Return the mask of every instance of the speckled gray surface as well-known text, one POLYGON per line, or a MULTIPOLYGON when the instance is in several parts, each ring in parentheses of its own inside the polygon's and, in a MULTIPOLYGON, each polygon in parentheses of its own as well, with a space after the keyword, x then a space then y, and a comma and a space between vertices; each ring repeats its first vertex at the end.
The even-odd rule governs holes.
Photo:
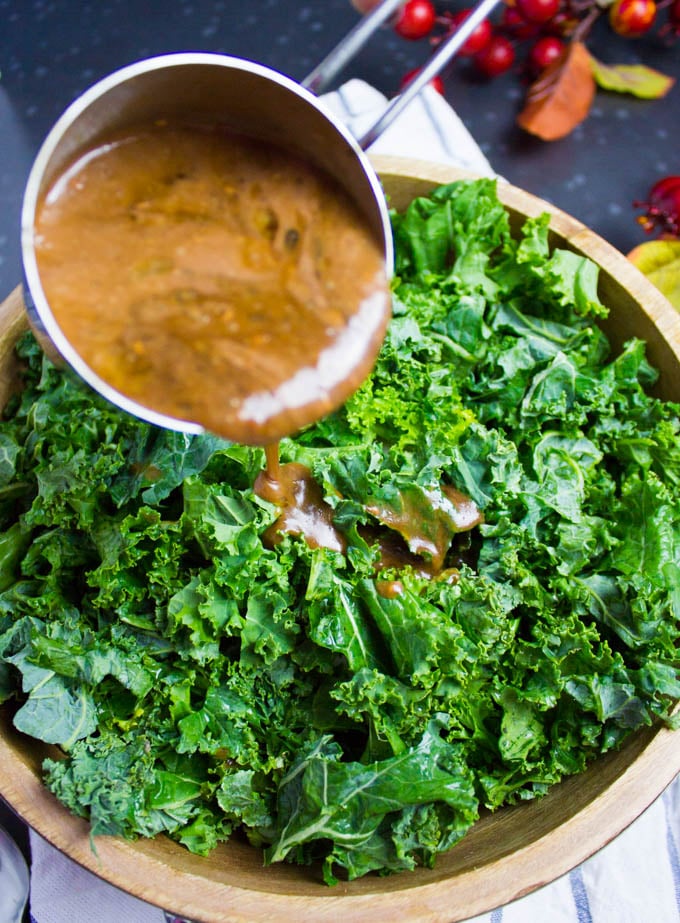
MULTIPOLYGON (((222 51, 262 62, 301 80, 357 19, 348 0, 180 0, 176 2, 115 0, 80 2, 57 0, 0 0, 0 293, 5 294, 20 280, 19 214, 24 185, 35 154, 54 121, 75 97, 105 74, 131 62, 151 55, 182 50, 222 51)), ((609 63, 645 63, 678 78, 678 83, 664 100, 646 101, 599 91, 590 117, 568 138, 548 145, 525 134, 513 125, 524 89, 516 74, 487 83, 474 76, 464 62, 455 62, 446 78, 447 95, 497 171, 510 181, 550 201, 579 218, 624 252, 643 239, 631 202, 644 196, 652 181, 667 173, 680 174, 680 41, 668 48, 655 39, 622 40, 600 28, 590 48, 600 59, 609 63)), ((427 43, 406 43, 384 28, 342 75, 363 77, 389 96, 405 72, 422 63, 428 53, 427 43)), ((465 3, 454 0, 448 5, 455 10, 465 3)))

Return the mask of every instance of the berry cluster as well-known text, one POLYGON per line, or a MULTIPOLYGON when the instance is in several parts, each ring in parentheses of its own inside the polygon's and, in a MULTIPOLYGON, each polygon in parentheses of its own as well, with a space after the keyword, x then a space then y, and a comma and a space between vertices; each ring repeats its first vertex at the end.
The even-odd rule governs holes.
POLYGON ((657 230, 663 238, 680 238, 680 176, 668 176, 654 183, 645 202, 635 201, 633 206, 644 209, 644 213, 637 220, 647 233, 657 230))
MULTIPOLYGON (((524 68, 529 78, 534 80, 550 65, 561 57, 568 41, 584 38, 596 19, 606 11, 611 28, 619 35, 628 38, 639 37, 648 32, 665 16, 659 31, 661 35, 676 38, 680 36, 680 0, 614 0, 608 5, 600 0, 507 0, 497 23, 485 20, 477 27, 462 47, 459 56, 471 59, 478 72, 487 77, 494 77, 509 71, 517 61, 519 47, 525 48, 524 68)), ((411 40, 429 39, 432 44, 438 44, 455 31, 469 14, 471 9, 438 12, 432 0, 407 0, 394 20, 393 27, 399 36, 411 40)), ((441 90, 443 85, 438 81, 436 85, 441 90)))

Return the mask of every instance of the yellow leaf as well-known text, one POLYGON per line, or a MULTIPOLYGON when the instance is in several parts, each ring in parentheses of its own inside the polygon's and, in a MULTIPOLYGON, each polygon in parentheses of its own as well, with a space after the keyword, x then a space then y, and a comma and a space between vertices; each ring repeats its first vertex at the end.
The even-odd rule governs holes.
POLYGON ((593 77, 600 88, 617 92, 629 93, 639 98, 652 99, 660 98, 666 95, 674 84, 675 79, 644 65, 606 65, 598 61, 590 54, 593 77))
POLYGON ((628 257, 653 284, 665 295, 674 307, 680 310, 680 240, 656 240, 640 244, 629 253, 628 257))

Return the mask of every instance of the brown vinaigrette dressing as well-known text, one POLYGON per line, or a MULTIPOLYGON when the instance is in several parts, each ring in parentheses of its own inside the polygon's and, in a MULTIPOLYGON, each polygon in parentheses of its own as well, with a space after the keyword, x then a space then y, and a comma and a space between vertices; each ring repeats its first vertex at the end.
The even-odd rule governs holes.
POLYGON ((281 512, 277 519, 264 533, 263 540, 269 546, 276 545, 285 533, 302 536, 312 548, 324 547, 343 553, 347 547, 344 537, 333 525, 333 509, 324 499, 322 491, 308 467, 296 462, 281 465, 279 460, 278 445, 268 445, 266 449, 266 466, 256 479, 253 489, 257 495, 280 508, 281 512))
MULTIPOLYGON (((36 254, 42 285, 55 318, 71 345, 102 380, 140 405, 170 417, 194 423, 235 442, 265 446, 266 465, 254 484, 255 493, 280 508, 280 514, 262 538, 271 546, 287 533, 302 536, 310 546, 345 552, 347 543, 310 469, 298 463, 280 464, 278 441, 339 407, 369 374, 383 338, 390 314, 390 295, 383 250, 337 182, 288 151, 215 126, 172 124, 161 121, 107 139, 79 156, 43 197, 36 219, 36 254)), ((377 585, 386 597, 401 593, 400 580, 378 578, 380 571, 407 569, 446 580, 445 559, 454 534, 473 528, 482 517, 472 500, 448 487, 431 493, 403 490, 395 503, 367 506, 377 525, 363 529, 364 539, 378 546, 377 585)))
MULTIPOLYGON (((444 580, 456 580, 457 568, 444 566, 454 535, 470 530, 483 521, 483 515, 472 499, 449 485, 444 485, 441 492, 445 501, 435 492, 403 490, 394 506, 366 505, 366 510, 373 515, 380 525, 359 527, 362 538, 379 549, 376 572, 410 569, 423 576, 444 580)), ((285 534, 300 535, 313 548, 325 547, 344 554, 347 545, 345 536, 333 523, 333 508, 324 498, 322 490, 308 467, 297 462, 280 463, 278 443, 265 446, 265 467, 255 479, 254 490, 257 495, 281 509, 280 514, 263 535, 263 542, 270 548, 280 542, 285 534)), ((404 591, 400 579, 383 579, 377 576, 376 584, 379 594, 392 599, 404 591)))
POLYGON ((41 282, 53 315, 70 344, 95 373, 118 392, 157 413, 196 424, 236 442, 254 445, 269 444, 321 418, 344 402, 369 373, 383 338, 391 308, 384 250, 345 191, 330 176, 285 149, 214 126, 171 124, 161 121, 103 139, 97 147, 82 153, 49 189, 39 205, 36 222, 36 255, 41 282))

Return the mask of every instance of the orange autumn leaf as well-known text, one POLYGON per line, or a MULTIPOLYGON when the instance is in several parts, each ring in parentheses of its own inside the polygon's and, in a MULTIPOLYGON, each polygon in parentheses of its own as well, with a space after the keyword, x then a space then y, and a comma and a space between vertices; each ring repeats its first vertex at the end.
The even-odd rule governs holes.
POLYGON ((527 131, 546 141, 557 140, 569 134, 589 113, 596 90, 589 53, 582 42, 572 42, 559 59, 549 66, 529 88, 525 105, 517 119, 518 124, 527 131))

